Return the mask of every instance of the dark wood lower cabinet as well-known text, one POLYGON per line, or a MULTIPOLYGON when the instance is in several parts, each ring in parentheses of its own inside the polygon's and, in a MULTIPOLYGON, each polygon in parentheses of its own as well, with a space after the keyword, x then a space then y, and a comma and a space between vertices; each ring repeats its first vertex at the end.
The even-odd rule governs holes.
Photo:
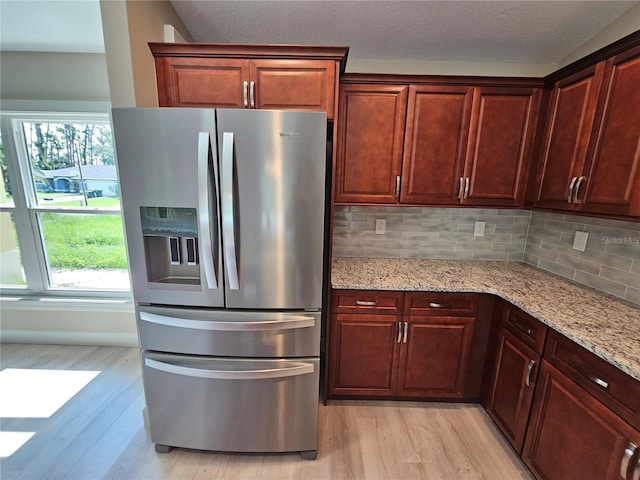
POLYGON ((400 355, 397 395, 442 398, 463 398, 466 376, 468 370, 474 321, 474 317, 410 317, 405 326, 406 333, 403 337, 400 355))
POLYGON ((399 333, 402 329, 401 316, 391 315, 338 314, 332 316, 332 335, 331 339, 332 351, 329 385, 329 392, 334 395, 387 396, 395 395, 398 368, 397 363, 399 346, 398 339, 399 333))
POLYGON ((631 479, 631 469, 636 469, 638 451, 635 446, 640 445, 640 433, 558 370, 547 362, 543 361, 533 408, 522 458, 538 479, 561 480, 598 480, 631 479))
POLYGON ((521 452, 527 427, 541 355, 526 345, 503 327, 499 332, 497 341, 495 367, 491 378, 490 395, 485 408, 507 439, 517 451, 521 452))

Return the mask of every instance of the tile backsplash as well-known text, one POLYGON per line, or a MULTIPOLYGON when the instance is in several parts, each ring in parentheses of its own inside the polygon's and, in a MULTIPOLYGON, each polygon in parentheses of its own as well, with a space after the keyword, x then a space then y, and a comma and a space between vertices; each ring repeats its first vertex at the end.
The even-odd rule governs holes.
POLYGON ((475 260, 500 260, 523 261, 537 267, 640 305, 640 223, 542 212, 506 209, 357 206, 336 206, 334 220, 333 255, 337 257, 385 257, 475 260), (575 231, 584 231, 589 233, 586 249, 582 252, 572 248, 575 231), (375 233, 376 219, 385 219, 387 232, 381 235, 375 233), (475 222, 485 222, 484 236, 474 236, 475 222))
POLYGON ((527 231, 531 212, 517 210, 403 207, 354 206, 336 207, 334 217, 333 256, 424 258, 430 259, 491 260, 506 260, 523 261, 527 231), (386 233, 382 235, 375 234, 375 219, 386 219, 386 233), (485 222, 484 237, 474 237, 475 221, 485 222))
POLYGON ((640 305, 640 223, 542 212, 532 212, 525 250, 524 261, 532 265, 640 305), (576 231, 585 231, 589 234, 584 253, 572 248, 576 231))

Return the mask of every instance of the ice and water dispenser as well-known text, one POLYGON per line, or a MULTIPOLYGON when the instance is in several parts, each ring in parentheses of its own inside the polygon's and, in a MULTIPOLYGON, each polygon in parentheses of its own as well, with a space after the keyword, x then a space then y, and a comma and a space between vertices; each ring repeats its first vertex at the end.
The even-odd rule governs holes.
POLYGON ((200 270, 198 262, 198 246, 197 213, 195 208, 181 208, 141 206, 140 214, 144 245, 148 281, 153 283, 168 284, 200 285, 200 270))

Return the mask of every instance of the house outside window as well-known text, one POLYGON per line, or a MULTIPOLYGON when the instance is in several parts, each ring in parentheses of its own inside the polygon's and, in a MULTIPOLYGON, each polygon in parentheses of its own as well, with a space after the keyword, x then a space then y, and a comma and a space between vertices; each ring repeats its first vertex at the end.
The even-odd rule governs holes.
POLYGON ((3 293, 19 291, 35 294, 114 295, 128 293, 130 289, 117 174, 109 114, 33 113, 1 112, 2 136, 1 160, 3 179, 0 195, 0 220, 2 228, 0 238, 0 283, 3 293))

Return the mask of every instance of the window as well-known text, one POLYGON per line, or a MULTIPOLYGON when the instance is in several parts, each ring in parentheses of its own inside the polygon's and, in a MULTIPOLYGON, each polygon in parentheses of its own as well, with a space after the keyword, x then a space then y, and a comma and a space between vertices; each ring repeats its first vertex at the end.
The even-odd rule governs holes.
POLYGON ((0 267, 3 292, 9 289, 22 289, 35 293, 52 292, 126 292, 130 290, 113 142, 108 114, 85 114, 2 113, 2 157, 3 189, 0 193, 0 218, 2 222, 2 262, 0 267))

